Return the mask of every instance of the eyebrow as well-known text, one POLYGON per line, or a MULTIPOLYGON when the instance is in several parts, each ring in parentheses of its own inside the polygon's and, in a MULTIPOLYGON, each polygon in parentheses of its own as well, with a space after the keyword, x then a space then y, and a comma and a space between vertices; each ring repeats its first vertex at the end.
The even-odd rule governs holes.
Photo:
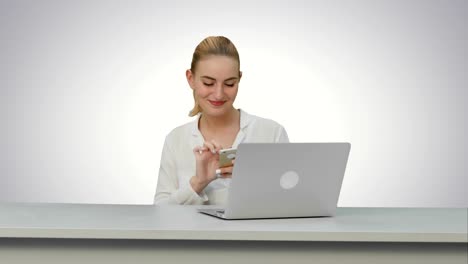
MULTIPOLYGON (((206 78, 211 80, 216 81, 216 79, 212 77, 208 76, 201 76, 201 78, 206 78)), ((223 81, 226 81, 238 79, 238 77, 231 77, 225 80, 223 81)))

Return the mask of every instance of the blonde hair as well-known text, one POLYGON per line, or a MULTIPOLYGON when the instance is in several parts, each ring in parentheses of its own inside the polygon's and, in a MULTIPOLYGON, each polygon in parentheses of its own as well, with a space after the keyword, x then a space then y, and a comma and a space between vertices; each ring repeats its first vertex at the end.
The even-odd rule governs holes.
MULTIPOLYGON (((240 60, 238 52, 236 48, 232 42, 227 38, 223 36, 209 36, 200 42, 197 46, 193 54, 191 65, 191 70, 193 74, 195 74, 198 62, 203 59, 211 55, 221 55, 231 57, 237 61, 240 69, 240 65, 240 60)), ((195 95, 195 91, 193 91, 194 103, 195 104, 193 108, 188 115, 192 117, 203 111, 198 103, 195 95)), ((240 70, 239 71, 240 76, 240 70)))

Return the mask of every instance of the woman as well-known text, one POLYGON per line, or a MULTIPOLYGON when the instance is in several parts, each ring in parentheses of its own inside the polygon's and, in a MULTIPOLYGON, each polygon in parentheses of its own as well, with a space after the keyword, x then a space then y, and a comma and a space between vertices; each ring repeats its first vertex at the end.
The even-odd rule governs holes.
POLYGON ((196 48, 192 59, 191 68, 185 72, 188 83, 193 91, 195 106, 190 112, 189 116, 197 116, 196 120, 175 128, 166 136, 162 154, 154 204, 216 204, 221 205, 225 203, 227 191, 232 173, 233 166, 218 168, 219 150, 227 148, 237 148, 239 143, 248 142, 288 142, 288 137, 284 128, 274 121, 255 116, 233 106, 238 90, 239 83, 242 76, 239 55, 236 48, 230 40, 223 36, 206 37, 196 48))

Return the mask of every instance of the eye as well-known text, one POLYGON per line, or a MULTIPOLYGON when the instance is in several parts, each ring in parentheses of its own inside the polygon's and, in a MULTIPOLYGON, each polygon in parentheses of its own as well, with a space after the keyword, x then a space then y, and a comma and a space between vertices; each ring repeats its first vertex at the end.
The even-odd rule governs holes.
POLYGON ((202 83, 206 86, 212 86, 214 84, 212 83, 202 83))
POLYGON ((233 87, 235 84, 234 83, 230 84, 226 84, 228 83, 224 84, 229 87, 233 87))

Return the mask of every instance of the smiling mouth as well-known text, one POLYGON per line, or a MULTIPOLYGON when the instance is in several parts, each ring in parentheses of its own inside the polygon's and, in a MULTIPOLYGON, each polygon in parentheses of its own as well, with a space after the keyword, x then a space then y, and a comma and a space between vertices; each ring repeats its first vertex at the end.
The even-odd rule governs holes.
POLYGON ((209 100, 210 104, 212 104, 214 106, 221 106, 227 101, 213 101, 209 100))

